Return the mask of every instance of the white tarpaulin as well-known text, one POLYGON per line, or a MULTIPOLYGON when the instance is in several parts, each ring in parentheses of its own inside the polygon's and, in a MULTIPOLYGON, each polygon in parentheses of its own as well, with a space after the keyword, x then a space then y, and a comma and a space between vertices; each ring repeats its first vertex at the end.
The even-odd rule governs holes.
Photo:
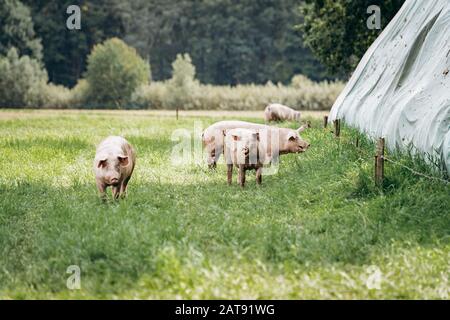
POLYGON ((404 149, 411 144, 422 153, 427 153, 440 158, 450 174, 450 4, 450 0, 407 0, 399 12, 365 54, 346 87, 332 107, 330 120, 338 119, 367 133, 374 138, 384 137, 389 148, 399 148, 404 149))

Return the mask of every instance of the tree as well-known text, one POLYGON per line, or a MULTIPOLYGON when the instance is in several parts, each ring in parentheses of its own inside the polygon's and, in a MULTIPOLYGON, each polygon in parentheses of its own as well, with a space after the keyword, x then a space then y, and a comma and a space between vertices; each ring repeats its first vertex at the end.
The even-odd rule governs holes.
POLYGON ((60 0, 56 1, 40 0, 22 0, 31 7, 37 34, 42 38, 44 49, 44 61, 51 82, 73 87, 86 69, 86 59, 94 45, 112 37, 122 37, 124 30, 120 8, 121 0, 60 0), (68 30, 66 26, 68 16, 66 12, 68 5, 78 5, 81 9, 81 30, 68 30))
POLYGON ((323 79, 323 69, 302 42, 302 38, 293 27, 301 21, 300 11, 296 10, 302 1, 298 0, 265 0, 261 1, 247 0, 238 1, 230 0, 205 0, 196 2, 187 0, 135 0, 127 6, 124 1, 121 12, 125 14, 125 41, 138 49, 142 56, 151 58, 154 78, 158 80, 170 78, 170 65, 179 52, 189 52, 196 69, 200 82, 217 84, 264 83, 269 80, 287 83, 295 73, 305 73, 312 79, 323 79))
POLYGON ((34 27, 29 8, 19 1, 17 0, 0 0, 0 55, 6 55, 10 48, 14 47, 18 52, 19 56, 27 55, 40 61, 42 57, 42 47, 40 39, 35 35, 34 27))
POLYGON ((403 0, 305 0, 305 3, 300 7, 304 17, 304 21, 299 27, 303 35, 305 43, 312 51, 321 63, 325 65, 331 73, 337 74, 342 77, 348 77, 351 72, 356 66, 363 55, 382 30, 369 30, 366 24, 368 18, 367 9, 370 5, 377 5, 381 8, 382 28, 384 28, 398 11, 404 2, 403 0))
POLYGON ((116 37, 123 39, 127 44, 137 49, 141 56, 151 61, 154 80, 163 80, 171 78, 171 64, 178 54, 184 52, 189 53, 197 70, 197 78, 204 83, 221 84, 264 83, 268 81, 288 83, 294 74, 303 73, 315 80, 321 80, 326 76, 324 69, 305 46, 301 36, 294 28, 302 19, 298 8, 303 0, 204 0, 200 1, 184 0, 62 0, 58 1, 38 0, 22 0, 32 8, 33 18, 37 34, 41 37, 44 45, 44 60, 51 82, 73 86, 86 70, 86 59, 93 46, 109 38, 116 37), (67 30, 66 25, 66 9, 70 4, 79 5, 81 9, 81 30, 67 30))
POLYGON ((171 93, 169 97, 170 101, 169 102, 170 107, 174 109, 180 107, 186 108, 182 101, 186 101, 186 97, 192 96, 193 92, 198 89, 198 82, 195 78, 196 70, 189 55, 190 54, 178 54, 176 60, 172 64, 172 77, 169 82, 170 90, 171 93))
POLYGON ((16 48, 10 48, 5 56, 0 56, 0 107, 24 107, 28 106, 33 107, 39 106, 41 101, 41 94, 47 83, 47 73, 42 67, 40 62, 26 55, 20 57, 16 48))
POLYGON ((136 88, 142 85, 148 84, 150 76, 150 66, 137 53, 135 49, 129 47, 121 39, 113 38, 95 46, 88 58, 88 65, 86 75, 86 79, 89 86, 89 100, 98 105, 109 107, 113 106, 121 109, 128 102, 136 88))

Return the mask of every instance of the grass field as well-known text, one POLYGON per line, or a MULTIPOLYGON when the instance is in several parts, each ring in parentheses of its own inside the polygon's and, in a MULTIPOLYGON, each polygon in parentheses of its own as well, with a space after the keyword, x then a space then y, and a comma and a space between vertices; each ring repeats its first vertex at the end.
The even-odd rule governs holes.
MULTIPOLYGON (((173 143, 169 137, 176 128, 192 129, 195 121, 201 120, 205 126, 225 117, 236 117, 240 114, 184 115, 178 121, 168 114, 87 111, 83 112, 19 111, 8 110, 0 113, 0 298, 151 298, 276 298, 296 299, 323 298, 327 299, 348 298, 427 298, 448 299, 450 290, 450 186, 410 174, 407 170, 388 164, 386 170, 387 180, 382 191, 373 186, 373 144, 363 137, 361 149, 354 146, 357 132, 344 127, 340 140, 321 128, 321 119, 311 117, 314 128, 302 134, 313 146, 304 154, 283 156, 278 175, 264 177, 262 187, 256 187, 254 175, 249 175, 247 187, 242 191, 236 184, 228 188, 224 164, 211 173, 205 165, 172 166, 170 159, 173 143), (97 196, 92 169, 96 143, 110 134, 125 136, 137 149, 138 161, 129 189, 129 198, 119 202, 101 203, 97 196), (67 269, 71 264, 81 267, 81 290, 70 290, 66 287, 67 269), (378 283, 380 288, 371 288, 372 283, 378 283)), ((425 173, 432 174, 422 161, 401 155, 390 155, 403 163, 425 173)), ((262 118, 248 118, 249 114, 243 114, 245 120, 262 122, 262 118)))

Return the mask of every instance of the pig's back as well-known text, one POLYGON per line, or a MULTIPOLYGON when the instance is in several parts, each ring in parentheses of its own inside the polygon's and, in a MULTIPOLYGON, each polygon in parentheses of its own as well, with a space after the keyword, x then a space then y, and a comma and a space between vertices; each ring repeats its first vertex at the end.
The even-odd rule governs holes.
POLYGON ((284 105, 278 104, 271 104, 273 105, 269 105, 270 110, 277 116, 282 119, 284 119, 288 118, 295 113, 295 110, 291 108, 284 105))
POLYGON ((126 139, 122 137, 118 136, 109 136, 100 143, 97 148, 97 154, 119 154, 121 153, 125 155, 131 156, 134 161, 134 153, 133 149, 126 139))
POLYGON ((237 128, 246 129, 252 129, 254 130, 271 128, 269 126, 261 124, 253 123, 242 121, 220 121, 210 126, 204 131, 203 138, 205 140, 209 139, 217 134, 217 132, 220 132, 224 130, 237 129, 237 128))

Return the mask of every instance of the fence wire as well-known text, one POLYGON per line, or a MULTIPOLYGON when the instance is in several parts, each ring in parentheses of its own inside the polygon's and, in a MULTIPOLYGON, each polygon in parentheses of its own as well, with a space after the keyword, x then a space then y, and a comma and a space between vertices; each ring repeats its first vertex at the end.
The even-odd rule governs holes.
POLYGON ((440 178, 427 175, 423 173, 417 171, 407 166, 395 161, 388 158, 384 156, 381 156, 383 160, 394 164, 406 169, 412 173, 419 176, 433 180, 436 180, 442 182, 446 184, 450 184, 450 181, 440 178))

